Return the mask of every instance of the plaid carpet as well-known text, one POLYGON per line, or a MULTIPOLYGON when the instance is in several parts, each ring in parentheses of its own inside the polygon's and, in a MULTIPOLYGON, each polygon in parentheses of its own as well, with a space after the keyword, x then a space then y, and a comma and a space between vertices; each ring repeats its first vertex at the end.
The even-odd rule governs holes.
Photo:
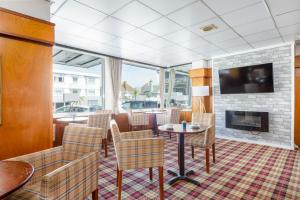
MULTIPOLYGON (((166 170, 170 169, 178 171, 177 156, 177 145, 175 136, 170 140, 166 137, 164 176, 165 180, 164 191, 165 199, 228 199, 232 200, 237 199, 277 199, 300 199, 300 155, 299 151, 292 151, 276 148, 221 139, 217 139, 216 146, 216 164, 211 164, 211 169, 210 174, 206 174, 204 166, 204 151, 195 147, 195 161, 191 157, 191 151, 190 147, 186 147, 186 152, 185 156, 186 160, 186 170, 193 169, 196 173, 190 177, 200 182, 202 186, 196 186, 190 183, 184 181, 178 182, 171 186, 167 183, 173 176, 167 173, 166 170)), ((122 199, 159 199, 158 169, 153 169, 153 183, 149 179, 148 169, 143 170, 135 170, 125 171, 123 176, 122 199)), ((112 145, 110 143, 109 156, 106 158, 102 158, 102 165, 100 173, 99 186, 101 199, 117 199, 116 176, 116 162, 112 145)))

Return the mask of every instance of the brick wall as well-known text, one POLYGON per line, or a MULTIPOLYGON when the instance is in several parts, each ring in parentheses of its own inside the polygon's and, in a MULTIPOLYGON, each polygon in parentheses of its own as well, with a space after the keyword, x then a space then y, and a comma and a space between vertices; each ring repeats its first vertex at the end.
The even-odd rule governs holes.
POLYGON ((222 137, 236 138, 241 140, 252 141, 258 143, 263 143, 272 145, 289 147, 291 143, 291 133, 292 129, 291 125, 292 117, 292 106, 291 102, 293 85, 292 87, 292 66, 291 49, 294 48, 293 45, 283 45, 285 46, 276 47, 252 52, 213 59, 213 76, 214 98, 214 111, 216 115, 216 132, 217 136, 222 137), (222 69, 246 66, 258 64, 262 64, 265 63, 273 63, 274 93, 239 94, 220 94, 219 79, 218 69, 222 69), (225 110, 258 111, 269 112, 269 132, 254 132, 239 130, 225 128, 225 110))

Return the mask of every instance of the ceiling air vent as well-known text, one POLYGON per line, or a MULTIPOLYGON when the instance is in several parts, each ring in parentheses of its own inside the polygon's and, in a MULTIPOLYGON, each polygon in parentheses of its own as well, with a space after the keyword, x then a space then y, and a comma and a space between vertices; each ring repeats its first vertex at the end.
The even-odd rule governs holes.
POLYGON ((203 32, 207 32, 212 31, 218 28, 218 27, 213 24, 211 24, 200 28, 201 31, 203 32))

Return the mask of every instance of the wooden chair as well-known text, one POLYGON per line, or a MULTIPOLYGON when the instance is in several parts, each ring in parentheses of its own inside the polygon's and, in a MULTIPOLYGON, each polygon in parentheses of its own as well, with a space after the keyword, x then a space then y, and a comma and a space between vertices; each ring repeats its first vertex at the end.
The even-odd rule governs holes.
POLYGON ((215 163, 215 115, 212 113, 193 113, 192 115, 192 119, 193 123, 197 123, 201 126, 202 126, 206 127, 205 134, 201 133, 200 134, 188 135, 185 138, 185 144, 190 145, 192 150, 192 158, 194 158, 194 147, 199 147, 205 149, 206 167, 206 172, 209 173, 210 169, 210 149, 212 149, 213 163, 215 163))
POLYGON ((85 127, 73 127, 67 126, 65 128, 62 146, 57 147, 13 158, 8 160, 27 162, 34 166, 34 174, 30 181, 20 189, 10 195, 7 199, 23 200, 42 199, 48 200, 53 199, 84 199, 92 193, 93 200, 98 200, 99 159, 101 146, 102 129, 85 127))
POLYGON ((117 159, 117 178, 118 196, 118 200, 122 199, 121 198, 122 186, 122 175, 124 170, 136 169, 143 168, 149 168, 149 176, 152 181, 152 167, 158 167, 159 171, 160 200, 164 200, 163 187, 163 176, 164 154, 164 138, 153 138, 151 130, 136 131, 128 132, 124 132, 120 133, 119 129, 115 121, 113 119, 110 124, 114 145, 116 155, 117 159))

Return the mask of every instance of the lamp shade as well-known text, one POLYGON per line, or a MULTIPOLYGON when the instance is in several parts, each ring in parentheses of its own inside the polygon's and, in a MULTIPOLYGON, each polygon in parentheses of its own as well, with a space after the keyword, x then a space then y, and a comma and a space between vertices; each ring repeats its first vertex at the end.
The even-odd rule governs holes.
POLYGON ((192 96, 195 97, 200 97, 207 96, 211 95, 209 93, 209 86, 194 86, 196 87, 192 87, 192 96))

